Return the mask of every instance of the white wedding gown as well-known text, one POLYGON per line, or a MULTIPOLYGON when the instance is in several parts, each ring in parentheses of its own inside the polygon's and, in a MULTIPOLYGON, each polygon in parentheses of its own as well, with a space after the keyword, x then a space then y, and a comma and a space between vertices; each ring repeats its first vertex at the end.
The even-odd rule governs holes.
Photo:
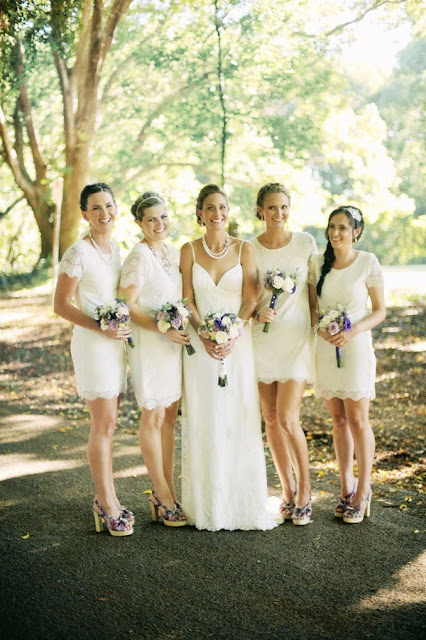
MULTIPOLYGON (((182 503, 190 524, 195 525, 197 529, 216 531, 222 529, 230 530, 271 529, 279 524, 267 510, 267 491, 266 470, 261 431, 260 413, 254 367, 252 340, 250 327, 246 326, 243 337, 237 340, 233 350, 226 360, 228 387, 218 387, 218 362, 210 357, 192 327, 190 327, 191 341, 197 353, 189 356, 184 352, 184 382, 182 436, 182 503)), ((237 264, 228 270, 216 285, 207 271, 194 261, 193 268, 193 286, 197 308, 201 318, 208 313, 220 311, 238 314, 242 303, 243 274, 241 265, 237 264)))

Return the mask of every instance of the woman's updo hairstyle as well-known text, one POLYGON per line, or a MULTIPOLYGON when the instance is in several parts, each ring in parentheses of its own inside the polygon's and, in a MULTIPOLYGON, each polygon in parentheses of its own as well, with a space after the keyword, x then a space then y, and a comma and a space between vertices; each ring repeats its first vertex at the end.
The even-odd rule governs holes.
POLYGON ((199 226, 204 226, 204 223, 202 219, 199 214, 199 211, 202 210, 203 204, 205 199, 210 195, 218 193, 224 196, 229 207, 228 198, 226 193, 223 188, 215 184, 208 184, 201 189, 198 195, 196 202, 196 212, 197 222, 199 226))
POLYGON ((259 212, 259 208, 263 208, 265 197, 266 195, 272 193, 283 193, 287 196, 290 206, 291 202, 291 196, 289 191, 283 184, 279 183, 272 183, 272 182, 264 185, 260 188, 257 194, 256 203, 256 216, 259 220, 263 219, 259 212))
POLYGON ((161 204, 165 205, 165 201, 160 195, 160 194, 154 191, 147 191, 138 197, 134 203, 131 207, 131 212, 135 219, 139 221, 143 219, 145 209, 161 204))
POLYGON ((337 208, 330 213, 325 232, 325 236, 327 240, 327 246, 324 255, 324 262, 321 271, 321 275, 316 287, 317 295, 320 297, 325 277, 330 271, 335 259, 334 251, 329 240, 328 231, 331 219, 336 215, 341 213, 345 214, 353 230, 360 229, 359 233, 355 238, 355 242, 359 241, 364 229, 364 221, 362 212, 358 207, 345 205, 337 208))
POLYGON ((83 189, 80 195, 80 208, 83 212, 87 210, 88 199, 90 195, 101 192, 108 192, 111 196, 115 204, 114 196, 110 186, 105 183, 100 182, 86 185, 83 189))

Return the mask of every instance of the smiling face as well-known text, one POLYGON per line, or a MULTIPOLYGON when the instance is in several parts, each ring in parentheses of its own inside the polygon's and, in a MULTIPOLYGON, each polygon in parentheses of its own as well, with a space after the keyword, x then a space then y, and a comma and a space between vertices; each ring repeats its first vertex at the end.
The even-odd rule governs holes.
POLYGON ((107 191, 99 191, 88 196, 86 210, 82 210, 82 215, 89 223, 91 228, 92 234, 110 234, 117 215, 117 207, 111 194, 107 191))
POLYGON ((264 198, 263 205, 258 207, 258 213, 260 214, 261 218, 265 220, 266 225, 268 228, 277 229, 283 228, 289 216, 290 205, 288 196, 280 191, 276 193, 267 193, 264 198))
POLYGON ((207 229, 213 229, 218 230, 224 228, 227 222, 229 209, 226 197, 220 193, 213 193, 204 198, 202 209, 198 210, 198 214, 204 222, 207 229))
POLYGON ((143 210, 143 216, 141 220, 135 220, 142 230, 145 239, 148 244, 158 243, 163 241, 167 236, 169 228, 169 220, 166 208, 164 204, 157 204, 143 210))
POLYGON ((352 244, 360 233, 360 229, 353 229, 348 217, 348 216, 343 213, 338 213, 330 218, 327 230, 328 238, 334 250, 335 249, 347 249, 352 248, 352 244))

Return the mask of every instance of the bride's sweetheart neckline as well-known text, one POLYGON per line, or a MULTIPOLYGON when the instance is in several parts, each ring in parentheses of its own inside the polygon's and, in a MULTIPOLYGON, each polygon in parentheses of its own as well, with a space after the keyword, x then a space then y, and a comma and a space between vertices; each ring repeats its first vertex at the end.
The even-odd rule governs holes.
POLYGON ((225 276, 231 271, 237 267, 241 267, 241 263, 237 263, 225 271, 219 279, 217 283, 214 280, 210 273, 200 264, 196 262, 192 264, 199 266, 209 277, 216 288, 217 288, 220 283, 225 276))

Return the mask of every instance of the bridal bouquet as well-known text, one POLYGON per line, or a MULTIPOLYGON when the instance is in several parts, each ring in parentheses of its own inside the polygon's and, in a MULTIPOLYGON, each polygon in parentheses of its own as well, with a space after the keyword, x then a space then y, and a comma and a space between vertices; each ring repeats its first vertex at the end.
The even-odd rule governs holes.
MULTIPOLYGON (((156 312, 154 317, 158 328, 161 333, 165 333, 168 329, 173 328, 179 330, 184 330, 191 314, 183 299, 183 301, 173 303, 169 302, 164 305, 156 312)), ((194 354, 195 350, 191 344, 189 345, 185 345, 188 355, 194 354)))
MULTIPOLYGON (((102 331, 109 329, 115 330, 119 328, 123 328, 128 325, 130 317, 129 307, 124 300, 116 298, 113 304, 109 305, 101 305, 96 308, 96 319, 102 331)), ((128 345, 133 349, 135 345, 131 336, 127 340, 128 345)))
MULTIPOLYGON (((341 331, 349 331, 352 326, 351 322, 344 307, 339 302, 335 308, 328 308, 324 310, 320 310, 319 316, 317 324, 317 329, 322 329, 331 335, 335 335, 341 331)), ((335 347, 337 367, 340 368, 343 366, 342 359, 342 347, 335 347)))
MULTIPOLYGON (((221 344, 225 344, 230 340, 239 338, 243 335, 244 323, 236 314, 230 313, 223 313, 219 312, 206 315, 198 327, 198 334, 203 338, 221 344)), ((224 358, 219 361, 219 370, 218 385, 225 388, 228 384, 225 359, 224 358)))
MULTIPOLYGON (((263 278, 263 283, 266 290, 272 291, 272 295, 269 307, 274 310, 279 296, 284 292, 291 294, 295 293, 296 287, 297 272, 292 275, 286 275, 279 267, 266 272, 263 278)), ((265 323, 263 330, 266 334, 269 330, 270 323, 265 323)))

